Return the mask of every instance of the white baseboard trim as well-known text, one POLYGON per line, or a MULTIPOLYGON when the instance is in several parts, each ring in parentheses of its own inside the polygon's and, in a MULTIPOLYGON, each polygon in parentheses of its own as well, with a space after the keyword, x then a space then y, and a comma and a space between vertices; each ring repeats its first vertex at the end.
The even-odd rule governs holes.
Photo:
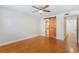
POLYGON ((39 36, 41 35, 34 35, 29 37, 28 37, 16 40, 7 42, 5 43, 0 44, 0 47, 3 46, 10 44, 21 41, 22 40, 26 40, 32 38, 39 36))

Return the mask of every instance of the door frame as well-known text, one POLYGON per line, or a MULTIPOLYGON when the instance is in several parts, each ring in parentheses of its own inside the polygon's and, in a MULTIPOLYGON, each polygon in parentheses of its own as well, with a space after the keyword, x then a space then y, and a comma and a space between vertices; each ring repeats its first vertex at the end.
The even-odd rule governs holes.
POLYGON ((48 37, 49 37, 48 33, 48 29, 50 29, 46 27, 49 26, 47 24, 49 21, 49 19, 45 21, 45 36, 48 37))

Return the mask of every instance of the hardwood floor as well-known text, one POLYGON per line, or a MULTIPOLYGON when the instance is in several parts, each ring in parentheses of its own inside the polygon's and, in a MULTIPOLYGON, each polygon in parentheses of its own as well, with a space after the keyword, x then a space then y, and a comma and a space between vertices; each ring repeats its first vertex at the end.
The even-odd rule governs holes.
POLYGON ((14 43, 0 47, 0 52, 3 53, 27 53, 25 52, 30 53, 59 53, 72 52, 79 52, 79 48, 78 45, 71 46, 67 44, 69 43, 67 43, 63 41, 49 38, 41 36, 37 36, 39 37, 32 38, 28 40, 25 40, 14 43))

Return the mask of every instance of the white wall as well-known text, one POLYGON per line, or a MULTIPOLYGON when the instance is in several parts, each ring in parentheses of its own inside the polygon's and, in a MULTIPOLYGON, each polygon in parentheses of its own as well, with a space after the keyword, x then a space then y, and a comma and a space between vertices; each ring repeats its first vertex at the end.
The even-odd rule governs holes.
POLYGON ((57 39, 64 40, 64 15, 62 14, 58 14, 60 15, 56 15, 56 21, 57 19, 56 24, 56 37, 57 39))
POLYGON ((35 36, 40 35, 40 20, 39 20, 33 16, 31 16, 27 14, 22 13, 12 10, 4 8, 0 8, 0 45, 6 43, 13 41, 15 41, 20 39, 29 38, 35 36))

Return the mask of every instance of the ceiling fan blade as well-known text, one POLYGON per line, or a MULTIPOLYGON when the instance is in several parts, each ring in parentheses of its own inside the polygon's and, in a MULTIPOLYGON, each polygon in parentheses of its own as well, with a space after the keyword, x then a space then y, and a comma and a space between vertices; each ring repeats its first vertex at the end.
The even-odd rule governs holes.
POLYGON ((52 11, 46 10, 42 10, 45 12, 50 12, 52 11))
POLYGON ((41 9, 35 6, 32 6, 32 7, 40 10, 41 9))
POLYGON ((45 9, 50 6, 48 5, 44 5, 46 6, 41 9, 45 9))
POLYGON ((40 11, 38 10, 34 10, 36 11, 32 11, 32 13, 40 11))
POLYGON ((52 17, 47 17, 49 18, 43 18, 46 19, 50 19, 52 17))

